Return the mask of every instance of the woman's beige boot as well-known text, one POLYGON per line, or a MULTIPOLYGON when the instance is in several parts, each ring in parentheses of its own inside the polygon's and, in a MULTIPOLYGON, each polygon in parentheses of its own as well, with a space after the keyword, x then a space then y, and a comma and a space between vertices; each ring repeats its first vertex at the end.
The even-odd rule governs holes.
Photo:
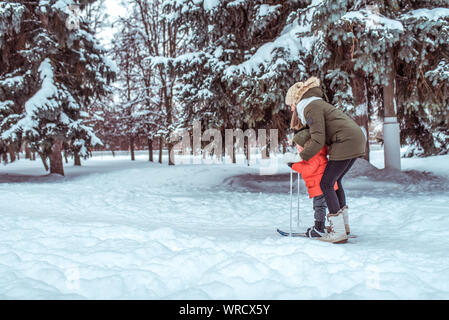
POLYGON ((348 236, 350 233, 349 221, 348 212, 348 207, 346 204, 341 210, 343 211, 343 215, 345 227, 346 233, 348 236))
POLYGON ((322 241, 336 243, 343 243, 347 242, 348 238, 345 227, 343 210, 341 209, 335 214, 328 213, 327 218, 329 225, 328 233, 318 239, 322 241))

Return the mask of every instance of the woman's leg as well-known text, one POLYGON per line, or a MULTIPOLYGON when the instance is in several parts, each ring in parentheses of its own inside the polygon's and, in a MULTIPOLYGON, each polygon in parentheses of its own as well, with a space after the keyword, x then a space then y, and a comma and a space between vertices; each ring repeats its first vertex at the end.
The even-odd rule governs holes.
MULTIPOLYGON (((337 180, 342 178, 346 172, 345 171, 350 164, 353 163, 354 158, 347 160, 329 160, 321 180, 320 185, 322 191, 325 197, 328 208, 330 213, 335 214, 340 210, 340 202, 336 192, 334 189, 334 186, 337 180)), ((344 192, 342 189, 342 194, 344 197, 344 192)))
POLYGON ((346 168, 339 178, 337 180, 338 189, 336 192, 337 197, 339 202, 340 208, 340 209, 346 206, 346 202, 345 193, 341 182, 346 173, 349 171, 355 162, 356 159, 354 158, 355 159, 351 159, 351 161, 346 168))

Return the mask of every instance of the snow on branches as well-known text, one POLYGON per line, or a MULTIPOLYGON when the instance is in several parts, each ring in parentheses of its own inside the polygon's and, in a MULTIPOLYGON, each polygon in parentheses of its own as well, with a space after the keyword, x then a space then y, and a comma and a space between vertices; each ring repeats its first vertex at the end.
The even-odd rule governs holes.
POLYGON ((65 152, 87 157, 91 148, 101 143, 88 124, 89 109, 93 103, 110 93, 109 83, 115 76, 116 68, 106 56, 106 50, 102 48, 86 24, 71 24, 69 20, 77 18, 76 14, 86 4, 93 0, 76 1, 66 0, 45 0, 38 3, 25 2, 21 4, 9 3, 0 3, 0 47, 2 53, 0 60, 0 102, 3 107, 0 111, 0 144, 7 145, 16 151, 20 150, 23 144, 32 151, 39 153, 46 166, 46 159, 50 156, 51 172, 63 174, 62 161, 56 160, 59 156, 52 150, 60 150, 62 145, 65 152), (54 161, 62 163, 57 166, 51 165, 54 161), (8 41, 2 41, 6 37, 8 41))

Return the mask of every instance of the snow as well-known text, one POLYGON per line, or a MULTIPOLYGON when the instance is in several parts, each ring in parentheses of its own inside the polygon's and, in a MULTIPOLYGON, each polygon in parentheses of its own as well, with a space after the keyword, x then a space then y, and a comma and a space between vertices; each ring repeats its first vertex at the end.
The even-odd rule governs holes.
MULTIPOLYGON (((39 161, 21 160, 0 168, 0 299, 80 299, 143 299, 449 299, 449 258, 447 254, 449 187, 449 156, 402 159, 404 171, 398 174, 381 170, 360 161, 344 180, 347 193, 352 231, 359 237, 341 246, 300 238, 284 238, 275 233, 276 227, 289 227, 288 167, 282 165, 277 176, 262 176, 258 174, 263 163, 248 167, 244 164, 198 165, 181 164, 173 167, 148 162, 146 152, 141 152, 134 163, 125 154, 114 158, 108 153, 97 153, 93 159, 83 162, 83 167, 65 166, 66 177, 46 176, 39 161), (415 170, 431 172, 426 174, 415 170)), ((301 227, 309 226, 313 218, 312 204, 302 184, 300 200, 301 227)), ((371 156, 374 164, 382 167, 383 155, 381 147, 373 146, 371 156)))
POLYGON ((40 75, 40 78, 42 82, 41 89, 34 95, 25 103, 25 108, 28 115, 32 115, 39 109, 46 105, 51 108, 55 108, 58 106, 53 99, 57 94, 57 89, 53 81, 53 68, 49 58, 46 58, 41 64, 38 70, 40 75))
POLYGON ((8 29, 14 29, 15 32, 18 33, 20 32, 20 25, 25 8, 22 4, 18 3, 8 3, 2 2, 0 5, 0 17, 3 19, 0 19, 0 47, 2 46, 4 34, 7 33, 8 29), (6 18, 11 18, 11 23, 8 21, 10 20, 6 18))
MULTIPOLYGON (((266 65, 273 61, 273 59, 276 55, 276 51, 280 49, 289 53, 287 54, 294 59, 303 52, 311 50, 315 37, 311 36, 303 36, 299 37, 298 34, 310 31, 310 24, 305 25, 298 23, 297 18, 294 22, 286 26, 279 37, 272 42, 269 42, 261 46, 251 58, 241 64, 227 68, 225 72, 226 76, 231 76, 235 73, 243 73, 249 75, 260 73, 266 65)), ((269 78, 270 74, 266 73, 266 77, 269 78)))
POLYGON ((23 83, 24 77, 25 76, 15 76, 13 77, 7 77, 3 80, 0 80, 0 87, 4 87, 9 89, 13 89, 15 87, 19 86, 23 83))
POLYGON ((402 16, 406 19, 413 18, 417 19, 421 18, 425 18, 428 20, 436 21, 440 19, 445 19, 449 18, 449 8, 436 8, 432 9, 421 9, 413 10, 402 16))
POLYGON ((220 1, 218 0, 204 0, 203 5, 204 10, 209 11, 213 10, 213 9, 219 5, 220 1))
MULTIPOLYGON (((271 79, 274 73, 278 72, 290 62, 295 61, 302 55, 311 50, 316 38, 315 36, 311 35, 311 23, 315 9, 312 3, 307 11, 304 21, 300 22, 297 18, 291 23, 285 26, 278 37, 273 42, 268 42, 259 47, 255 53, 247 60, 240 64, 231 66, 226 69, 224 73, 225 77, 231 78, 236 75, 245 74, 250 76, 261 75, 261 79, 271 79), (278 58, 281 51, 286 58, 278 58)), ((260 18, 279 11, 280 5, 271 6, 265 5, 261 5, 258 10, 258 14, 260 18)))
POLYGON ((397 30, 404 33, 404 28, 401 22, 387 18, 381 15, 372 12, 368 10, 360 10, 358 11, 352 11, 345 14, 341 19, 349 21, 356 20, 365 22, 367 27, 374 29, 380 28, 384 28, 390 30, 397 30))
MULTIPOLYGON (((110 71, 117 74, 119 73, 119 69, 116 63, 108 57, 106 56, 102 56, 103 62, 110 71)), ((104 51, 106 51, 105 49, 104 51)))
POLYGON ((228 8, 237 7, 242 6, 245 2, 247 0, 236 0, 229 2, 227 5, 228 8))
POLYGON ((367 103, 363 103, 356 106, 355 109, 354 115, 357 116, 363 116, 368 114, 368 107, 367 103))
POLYGON ((70 11, 70 7, 75 5, 74 1, 72 0, 58 0, 53 4, 53 8, 57 10, 62 11, 67 14, 69 15, 73 12, 70 11))
POLYGON ((44 109, 49 110, 58 108, 58 104, 55 98, 58 94, 58 91, 53 81, 53 69, 49 58, 46 58, 40 65, 38 69, 42 83, 41 87, 25 104, 26 113, 23 119, 19 120, 17 124, 13 125, 10 129, 3 132, 2 137, 4 139, 14 136, 17 130, 22 130, 25 132, 30 131, 34 133, 37 125, 36 113, 40 110, 44 109))
POLYGON ((223 54, 223 48, 222 46, 218 46, 215 50, 213 54, 216 59, 217 57, 217 59, 221 57, 223 54))
POLYGON ((262 18, 266 16, 268 16, 277 11, 283 6, 279 5, 273 5, 261 4, 258 10, 258 16, 262 18))
POLYGON ((443 81, 447 81, 449 78, 449 64, 447 60, 443 58, 436 67, 435 69, 427 71, 425 74, 426 78, 428 78, 432 83, 432 85, 436 87, 437 85, 443 81))
POLYGON ((8 100, 4 101, 0 101, 0 111, 4 111, 7 110, 14 105, 14 102, 11 100, 8 100))

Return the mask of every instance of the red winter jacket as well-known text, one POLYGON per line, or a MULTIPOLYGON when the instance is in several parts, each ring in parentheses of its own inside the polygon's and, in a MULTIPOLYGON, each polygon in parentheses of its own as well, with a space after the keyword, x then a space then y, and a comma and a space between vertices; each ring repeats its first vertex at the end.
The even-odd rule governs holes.
MULTIPOLYGON (((303 161, 292 164, 292 169, 300 173, 305 182, 306 186, 308 189, 309 197, 311 198, 322 195, 323 193, 320 187, 320 182, 328 162, 327 155, 327 146, 324 146, 319 152, 308 161, 303 160, 303 161)), ((337 183, 335 183, 334 189, 337 190, 338 188, 337 183)))

